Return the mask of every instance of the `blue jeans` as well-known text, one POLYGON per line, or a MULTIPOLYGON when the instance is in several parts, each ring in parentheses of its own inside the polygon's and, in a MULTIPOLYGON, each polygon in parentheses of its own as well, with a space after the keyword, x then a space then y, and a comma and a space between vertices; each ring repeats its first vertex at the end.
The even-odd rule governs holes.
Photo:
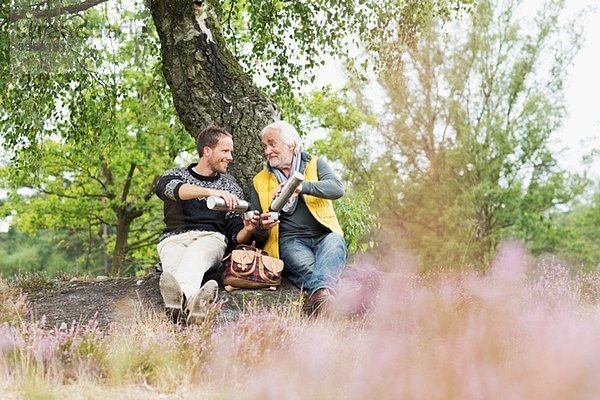
POLYGON ((342 236, 332 232, 317 237, 309 238, 294 237, 280 241, 279 246, 280 257, 284 262, 288 278, 297 286, 307 291, 310 296, 319 288, 326 288, 334 291, 344 268, 348 255, 345 242, 342 236))

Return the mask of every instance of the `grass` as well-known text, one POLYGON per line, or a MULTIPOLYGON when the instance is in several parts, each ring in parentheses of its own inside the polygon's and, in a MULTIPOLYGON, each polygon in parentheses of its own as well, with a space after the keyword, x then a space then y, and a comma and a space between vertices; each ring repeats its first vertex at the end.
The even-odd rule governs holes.
POLYGON ((225 326, 214 325, 218 311, 217 305, 204 324, 188 328, 176 326, 147 310, 137 309, 131 324, 101 331, 94 324, 66 326, 48 330, 26 320, 27 302, 4 283, 0 284, 0 392, 5 398, 74 399, 99 398, 156 399, 366 399, 579 399, 596 398, 600 385, 596 377, 600 361, 600 309, 599 304, 600 274, 574 274, 561 265, 545 264, 531 265, 518 248, 508 247, 501 252, 486 274, 450 272, 424 276, 413 273, 399 273, 388 276, 380 288, 375 305, 362 317, 308 320, 299 313, 297 305, 291 304, 281 309, 264 310, 250 305, 238 321, 225 326))

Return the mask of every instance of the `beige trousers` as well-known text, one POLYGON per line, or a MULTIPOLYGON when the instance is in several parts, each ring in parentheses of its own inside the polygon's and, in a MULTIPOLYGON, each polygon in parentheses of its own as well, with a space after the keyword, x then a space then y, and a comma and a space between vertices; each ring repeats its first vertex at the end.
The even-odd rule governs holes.
POLYGON ((158 244, 157 248, 162 264, 163 270, 172 274, 179 283, 183 292, 188 299, 197 293, 202 283, 203 276, 207 271, 220 265, 227 246, 224 235, 218 232, 198 231, 191 231, 171 236, 163 240, 158 244))

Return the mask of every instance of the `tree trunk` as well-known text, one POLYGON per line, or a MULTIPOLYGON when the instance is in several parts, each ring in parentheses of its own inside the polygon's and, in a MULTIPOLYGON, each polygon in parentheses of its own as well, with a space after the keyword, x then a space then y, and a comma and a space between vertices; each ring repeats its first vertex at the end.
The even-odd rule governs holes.
POLYGON ((230 166, 230 173, 236 177, 247 195, 253 175, 260 169, 262 162, 262 155, 258 133, 266 125, 279 118, 279 111, 275 103, 257 88, 227 48, 219 27, 218 18, 220 11, 218 3, 205 1, 203 6, 197 8, 192 0, 151 0, 150 5, 153 18, 160 38, 163 63, 163 72, 172 94, 176 110, 185 128, 195 138, 200 131, 210 124, 216 124, 228 130, 234 137, 234 161, 230 166))
POLYGON ((143 214, 143 210, 138 209, 134 207, 126 205, 119 207, 113 207, 114 210, 117 217, 117 229, 114 248, 111 262, 110 273, 113 276, 121 276, 125 269, 123 268, 128 250, 128 238, 132 222, 143 214))
POLYGON ((116 233, 115 245, 111 262, 110 272, 111 276, 120 276, 123 272, 123 268, 127 250, 128 235, 133 218, 132 220, 123 209, 124 212, 118 212, 117 232, 116 233))

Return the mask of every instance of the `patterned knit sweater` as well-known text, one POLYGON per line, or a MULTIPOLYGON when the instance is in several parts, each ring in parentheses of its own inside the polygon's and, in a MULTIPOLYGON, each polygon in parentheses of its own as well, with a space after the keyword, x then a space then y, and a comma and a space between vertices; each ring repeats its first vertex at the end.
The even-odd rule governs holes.
POLYGON ((156 195, 164 202, 164 218, 165 226, 161 240, 173 235, 191 231, 210 231, 223 233, 230 245, 237 245, 236 235, 243 227, 243 223, 239 213, 228 211, 215 211, 207 208, 206 198, 183 200, 178 197, 179 188, 185 183, 212 189, 229 191, 239 198, 243 199, 242 189, 231 175, 218 173, 214 176, 207 177, 198 174, 192 169, 198 164, 192 164, 187 167, 174 168, 165 172, 159 180, 155 188, 156 195))

